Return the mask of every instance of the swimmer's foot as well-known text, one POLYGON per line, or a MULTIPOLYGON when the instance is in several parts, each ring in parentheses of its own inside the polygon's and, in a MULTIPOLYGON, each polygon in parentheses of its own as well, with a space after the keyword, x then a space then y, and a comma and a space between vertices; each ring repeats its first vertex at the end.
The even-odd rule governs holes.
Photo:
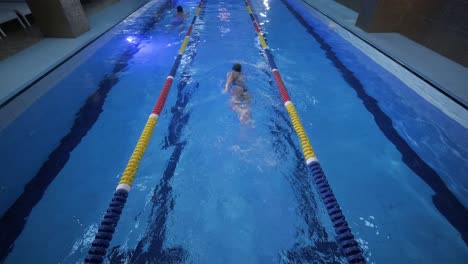
POLYGON ((249 117, 248 110, 242 109, 239 112, 239 117, 240 121, 244 121, 248 119, 249 117))
POLYGON ((255 121, 249 118, 245 118, 247 119, 240 119, 241 124, 245 125, 249 125, 254 128, 255 126, 255 121))
POLYGON ((240 122, 244 124, 248 124, 252 125, 253 128, 254 126, 254 122, 251 118, 250 113, 248 110, 244 110, 240 112, 239 118, 240 122))

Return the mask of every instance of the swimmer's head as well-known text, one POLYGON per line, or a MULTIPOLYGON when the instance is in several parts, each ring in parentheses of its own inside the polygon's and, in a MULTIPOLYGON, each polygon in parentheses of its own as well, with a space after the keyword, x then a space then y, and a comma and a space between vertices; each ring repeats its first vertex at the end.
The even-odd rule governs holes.
POLYGON ((181 6, 177 6, 177 13, 183 13, 183 7, 181 6))
POLYGON ((233 71, 241 73, 239 72, 241 72, 241 67, 242 69, 241 64, 237 63, 235 63, 232 68, 233 71))

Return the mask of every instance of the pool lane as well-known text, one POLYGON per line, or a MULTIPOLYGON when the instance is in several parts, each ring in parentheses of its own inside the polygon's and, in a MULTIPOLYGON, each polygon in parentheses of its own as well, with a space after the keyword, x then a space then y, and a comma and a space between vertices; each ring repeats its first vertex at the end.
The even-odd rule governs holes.
MULTIPOLYGON (((58 146, 53 150, 34 177, 27 183, 23 192, 3 215, 0 223, 4 231, 1 235, 1 256, 4 260, 14 249, 15 241, 22 233, 26 226, 31 220, 30 214, 40 202, 50 186, 59 174, 63 173, 63 169, 73 157, 73 153, 85 137, 89 137, 89 133, 102 118, 101 114, 105 111, 104 104, 109 102, 109 96, 112 92, 113 88, 119 85, 132 68, 132 61, 142 53, 146 53, 149 38, 153 36, 155 28, 172 8, 171 4, 166 1, 162 3, 155 1, 145 6, 145 14, 138 14, 141 18, 137 26, 129 20, 125 29, 118 27, 108 34, 116 35, 109 44, 120 49, 120 45, 114 45, 113 41, 121 41, 122 36, 126 44, 117 58, 106 58, 102 62, 112 61, 114 64, 110 73, 105 74, 102 80, 98 82, 98 86, 76 113, 69 132, 60 139, 58 146), (132 36, 125 37, 121 32, 126 32, 132 36)), ((67 83, 66 80, 59 84, 67 83)))
POLYGON ((311 26, 289 5, 287 1, 282 1, 294 15, 321 46, 327 57, 343 75, 345 81, 355 90, 357 95, 363 103, 366 108, 373 116, 376 123, 388 140, 394 144, 402 156, 402 161, 429 186, 432 188, 435 193, 432 200, 435 206, 439 211, 460 233, 464 241, 468 244, 468 226, 465 221, 468 219, 468 211, 455 195, 449 190, 446 184, 434 169, 416 153, 397 131, 393 125, 393 121, 380 107, 377 101, 367 93, 361 81, 355 76, 351 70, 347 68, 334 52, 332 47, 311 26))
POLYGON ((178 68, 185 50, 190 39, 194 24, 198 17, 201 9, 204 4, 203 0, 199 3, 192 21, 190 24, 170 72, 164 83, 159 96, 153 109, 144 127, 140 137, 130 158, 120 180, 113 197, 99 227, 91 248, 88 250, 88 255, 85 259, 85 263, 103 263, 106 252, 116 228, 138 169, 141 160, 148 146, 158 119, 165 104, 178 68))
POLYGON ((180 80, 181 93, 174 99, 182 104, 170 108, 173 118, 160 147, 171 154, 164 166, 164 175, 147 198, 151 201, 145 210, 149 212, 145 217, 138 217, 138 221, 146 223, 144 231, 131 228, 127 233, 138 232, 143 235, 129 241, 120 239, 111 253, 112 261, 137 261, 176 260, 198 263, 216 263, 219 259, 225 263, 276 262, 280 259, 330 261, 342 258, 333 237, 329 235, 329 226, 322 216, 322 207, 318 201, 299 150, 294 138, 288 138, 294 130, 290 123, 275 111, 278 101, 269 101, 270 93, 276 93, 276 88, 268 81, 272 76, 265 70, 264 60, 259 56, 256 38, 245 12, 245 6, 239 2, 211 2, 207 5, 200 38, 194 60, 188 60, 180 80), (241 62, 247 78, 246 83, 254 98, 252 108, 254 127, 240 123, 236 113, 229 106, 229 95, 221 93, 226 74, 236 60, 241 62), (285 138, 284 149, 280 150, 276 142, 278 137, 285 138), (274 128, 273 124, 281 125, 282 129, 274 128))
POLYGON ((315 184, 319 191, 322 201, 325 205, 336 232, 336 237, 340 247, 341 252, 346 256, 348 263, 366 263, 365 258, 363 256, 361 247, 355 238, 336 199, 309 141, 307 134, 304 130, 299 117, 288 93, 275 62, 271 51, 268 47, 262 31, 259 26, 249 2, 246 0, 245 4, 254 28, 258 35, 258 37, 273 74, 281 96, 301 145, 306 164, 307 164, 313 176, 315 184))
MULTIPOLYGON (((99 83, 97 90, 87 99, 85 103, 76 114, 76 117, 70 130, 60 141, 60 143, 51 153, 47 159, 40 168, 36 175, 25 185, 23 192, 1 217, 0 222, 0 227, 3 231, 0 238, 0 260, 4 260, 10 251, 16 238, 21 234, 31 211, 40 200, 50 184, 60 172, 70 158, 70 154, 86 135, 96 122, 103 108, 107 95, 119 81, 119 76, 127 69, 129 62, 140 49, 138 41, 129 46, 115 62, 112 72, 107 74, 99 83)), ((154 17, 143 24, 139 33, 144 38, 160 19, 165 12, 171 8, 170 3, 167 3, 158 8, 154 17)))
POLYGON ((357 230, 359 239, 364 239, 366 253, 373 253, 369 260, 381 260, 406 261, 410 258, 436 263, 446 256, 455 263, 468 253, 463 240, 466 226, 461 220, 467 212, 460 200, 465 197, 459 191, 455 197, 453 190, 459 186, 462 192, 464 180, 458 176, 466 170, 463 160, 466 153, 461 146, 466 145, 463 134, 467 134, 456 123, 417 95, 393 76, 341 38, 334 31, 334 24, 324 23, 302 9, 299 18, 289 9, 294 1, 269 2, 270 9, 264 3, 254 2, 261 13, 260 20, 265 26, 270 46, 278 55, 277 63, 285 77, 291 84, 291 93, 305 100, 296 103, 303 113, 315 113, 310 115, 304 115, 304 125, 316 132, 318 153, 324 155, 321 159, 337 189, 336 193, 349 212, 347 216, 352 219, 353 230, 357 230), (391 257, 384 245, 396 248, 405 253, 391 257), (438 260, 424 254, 428 247, 438 252, 438 260), (427 219, 416 229, 410 228, 421 218, 427 219), (440 234, 451 244, 438 243, 440 234), (351 177, 339 177, 347 174, 351 177))

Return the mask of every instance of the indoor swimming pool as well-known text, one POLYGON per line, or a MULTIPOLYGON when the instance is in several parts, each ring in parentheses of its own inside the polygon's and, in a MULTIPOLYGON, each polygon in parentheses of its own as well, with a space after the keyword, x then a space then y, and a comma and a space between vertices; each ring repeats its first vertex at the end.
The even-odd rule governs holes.
MULTIPOLYGON (((106 263, 348 263, 336 239, 334 227, 304 159, 301 145, 279 92, 277 84, 244 2, 235 0, 205 0, 197 13, 198 0, 177 1, 188 13, 185 26, 168 31, 175 11, 174 1, 153 0, 35 84, 0 110, 0 204, 1 224, 0 263, 81 263, 85 260, 113 194, 184 41, 190 22, 195 22, 163 108, 141 161, 119 221, 104 259, 106 263), (251 115, 249 122, 240 122, 238 114, 231 107, 231 94, 223 92, 227 74, 235 63, 240 63, 251 98, 249 104, 251 115)), ((250 5, 299 117, 346 219, 368 263, 467 263, 468 257, 468 131, 466 124, 449 116, 336 32, 336 25, 306 10, 300 0, 249 0, 250 5)))

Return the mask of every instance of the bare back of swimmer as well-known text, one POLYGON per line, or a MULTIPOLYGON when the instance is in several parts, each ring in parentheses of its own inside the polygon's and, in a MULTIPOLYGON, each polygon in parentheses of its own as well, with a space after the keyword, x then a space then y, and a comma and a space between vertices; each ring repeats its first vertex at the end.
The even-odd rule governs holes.
POLYGON ((241 72, 242 68, 240 64, 236 63, 232 66, 232 71, 228 72, 225 87, 224 92, 227 93, 231 90, 231 94, 232 96, 230 101, 232 109, 237 112, 239 116, 239 120, 243 123, 247 123, 251 122, 251 115, 250 102, 251 96, 249 92, 247 91, 244 78, 241 72))

